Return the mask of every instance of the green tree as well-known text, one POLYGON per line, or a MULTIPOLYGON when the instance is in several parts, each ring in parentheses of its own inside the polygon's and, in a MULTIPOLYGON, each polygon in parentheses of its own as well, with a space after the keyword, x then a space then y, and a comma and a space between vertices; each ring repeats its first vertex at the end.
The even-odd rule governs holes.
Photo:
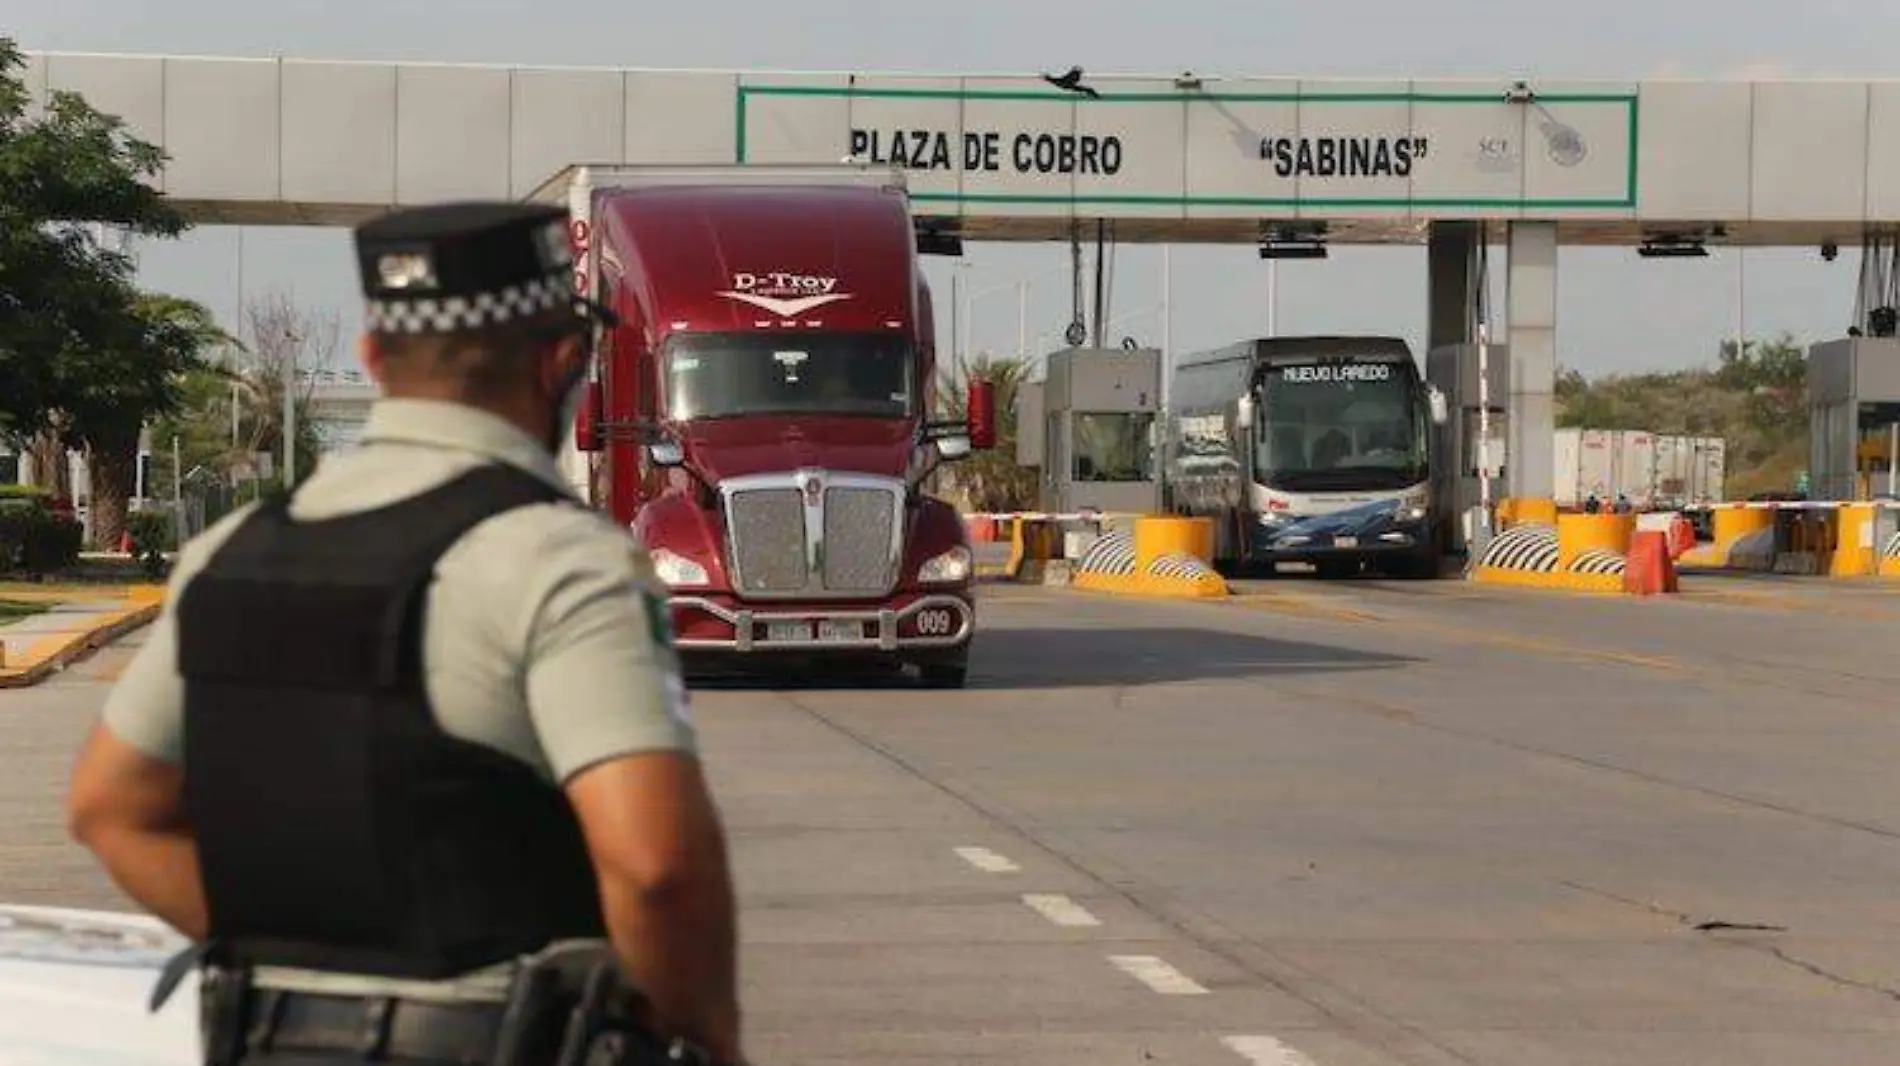
POLYGON ((55 368, 62 353, 100 328, 100 317, 130 312, 133 301, 132 264, 125 255, 105 249, 75 222, 109 224, 139 236, 175 236, 185 230, 184 220, 147 181, 161 169, 164 155, 154 146, 129 135, 122 120, 96 111, 75 93, 53 91, 39 114, 21 75, 25 59, 12 39, 0 37, 0 378, 9 386, 0 392, 0 432, 17 441, 47 426, 63 403, 55 368))
POLYGON ((203 307, 175 297, 138 292, 130 257, 95 240, 85 224, 109 225, 134 237, 174 237, 185 230, 185 221, 148 180, 160 171, 165 157, 156 147, 130 135, 121 119, 101 113, 72 92, 51 92, 38 112, 20 74, 25 60, 12 39, 0 38, 0 381, 0 432, 18 445, 36 437, 91 451, 95 541, 110 545, 122 532, 141 426, 176 405, 181 374, 196 365, 204 348, 221 337, 203 307))
POLYGON ((1722 437, 1727 445, 1726 495, 1736 499, 1767 490, 1788 490, 1807 461, 1809 422, 1804 351, 1790 334, 1770 341, 1750 340, 1738 349, 1732 339, 1717 345, 1715 366, 1663 372, 1605 375, 1592 380, 1569 368, 1559 373, 1557 381, 1558 425, 1566 427, 1643 430, 1659 433, 1722 437))
POLYGON ((139 294, 125 307, 107 307, 82 336, 63 348, 54 373, 65 444, 89 451, 93 540, 102 546, 116 545, 125 526, 127 508, 136 480, 136 456, 144 425, 178 408, 187 374, 203 365, 204 351, 230 339, 216 326, 209 311, 195 302, 158 294, 139 294))
MULTIPOLYGON (((276 472, 283 470, 282 432, 285 391, 295 372, 330 366, 341 331, 340 319, 333 314, 322 319, 302 310, 283 294, 270 294, 250 301, 245 308, 245 344, 233 343, 182 378, 178 408, 153 423, 154 449, 168 448, 175 437, 179 443, 179 475, 201 470, 228 482, 260 453, 270 456, 276 472)), ((296 427, 295 451, 299 482, 314 470, 323 442, 316 420, 311 387, 306 378, 292 386, 291 404, 296 427)), ((154 479, 161 496, 171 492, 170 467, 154 479)))

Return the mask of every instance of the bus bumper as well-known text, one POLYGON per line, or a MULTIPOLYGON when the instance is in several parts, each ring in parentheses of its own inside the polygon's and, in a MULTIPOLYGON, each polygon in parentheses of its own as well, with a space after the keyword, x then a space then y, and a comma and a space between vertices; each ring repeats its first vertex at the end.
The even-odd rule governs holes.
POLYGON ((1429 553, 1434 542, 1430 520, 1384 523, 1370 529, 1333 532, 1303 530, 1293 526, 1281 529, 1257 526, 1253 532, 1250 553, 1255 560, 1266 562, 1314 563, 1332 559, 1380 557, 1394 555, 1421 555, 1429 553))

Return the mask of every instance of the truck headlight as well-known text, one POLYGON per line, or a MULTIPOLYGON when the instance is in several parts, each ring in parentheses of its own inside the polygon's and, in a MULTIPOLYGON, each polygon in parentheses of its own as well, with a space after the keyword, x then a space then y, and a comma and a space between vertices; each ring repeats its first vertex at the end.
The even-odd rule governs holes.
POLYGON ((972 555, 969 549, 962 546, 956 546, 924 562, 918 572, 918 581, 928 583, 954 583, 964 581, 971 575, 972 555))
POLYGON ((709 583, 709 576, 704 567, 678 554, 663 548, 654 548, 649 552, 656 574, 662 582, 672 587, 689 586, 702 586, 709 583))

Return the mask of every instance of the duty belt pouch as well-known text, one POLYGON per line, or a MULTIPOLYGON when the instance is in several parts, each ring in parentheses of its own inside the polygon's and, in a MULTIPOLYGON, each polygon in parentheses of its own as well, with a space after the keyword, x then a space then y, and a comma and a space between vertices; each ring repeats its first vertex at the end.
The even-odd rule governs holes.
POLYGON ((653 1066, 664 1063, 694 1063, 710 1061, 685 1043, 668 1049, 641 1027, 634 1013, 640 996, 624 980, 612 950, 588 946, 558 950, 524 961, 512 980, 493 1066, 524 1066, 545 1063, 555 1066, 653 1066))
POLYGON ((251 1023, 252 977, 249 968, 207 965, 203 968, 200 986, 200 1028, 205 1066, 231 1066, 243 1056, 251 1023))
POLYGON ((193 969, 200 972, 198 1012, 199 1029, 205 1066, 227 1066, 238 1061, 245 1049, 252 1002, 252 974, 248 966, 231 963, 217 945, 204 943, 191 946, 171 958, 162 969, 148 1004, 148 1011, 155 1013, 161 1009, 193 969))

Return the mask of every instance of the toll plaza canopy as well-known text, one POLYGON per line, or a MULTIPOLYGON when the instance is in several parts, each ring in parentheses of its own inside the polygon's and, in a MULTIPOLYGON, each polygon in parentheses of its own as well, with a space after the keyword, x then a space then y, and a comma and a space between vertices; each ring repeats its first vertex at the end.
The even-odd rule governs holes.
POLYGON ((75 90, 171 155, 160 188, 200 223, 344 225, 398 205, 465 197, 525 197, 552 173, 575 163, 836 163, 849 156, 905 165, 921 214, 956 220, 966 238, 1066 239, 1076 219, 1113 218, 1115 240, 1258 241, 1263 222, 1325 224, 1328 242, 1424 242, 1432 220, 1482 220, 1489 224, 1554 221, 1560 244, 1638 243, 1658 233, 1685 232, 1713 243, 1858 245, 1868 227, 1900 222, 1900 81, 1435 81, 1083 77, 1094 96, 1063 90, 1038 77, 671 71, 32 53, 26 70, 30 91, 75 90))

